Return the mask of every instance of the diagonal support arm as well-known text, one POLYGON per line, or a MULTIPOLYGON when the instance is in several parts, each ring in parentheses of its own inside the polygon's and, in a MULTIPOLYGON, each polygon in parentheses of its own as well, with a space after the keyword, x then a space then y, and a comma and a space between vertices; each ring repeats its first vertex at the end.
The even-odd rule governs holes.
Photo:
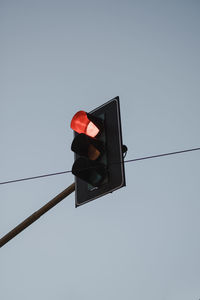
POLYGON ((60 202, 69 195, 75 190, 75 183, 74 183, 64 190, 59 194, 47 203, 42 207, 27 218, 13 229, 0 239, 0 247, 4 246, 5 244, 17 235, 22 231, 33 223, 49 210, 59 203, 60 202))

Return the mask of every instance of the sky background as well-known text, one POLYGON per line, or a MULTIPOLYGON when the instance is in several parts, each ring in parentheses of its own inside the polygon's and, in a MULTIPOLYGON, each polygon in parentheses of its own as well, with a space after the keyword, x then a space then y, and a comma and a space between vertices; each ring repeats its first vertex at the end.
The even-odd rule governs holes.
MULTIPOLYGON (((0 157, 0 181, 70 170, 73 163, 73 154, 70 150, 73 134, 69 126, 72 116, 79 110, 90 111, 116 96, 120 97, 123 140, 128 147, 127 159, 192 148, 200 147, 200 59, 200 0, 142 1, 118 0, 84 1, 40 0, 28 1, 0 0, 0 83, 0 134, 1 138, 0 157)), ((74 193, 67 198, 2 248, 0 252, 0 292, 2 300, 28 299, 49 300, 113 300, 147 300, 200 300, 200 151, 174 156, 131 163, 125 165, 127 186, 115 192, 75 209, 74 193)), ((2 236, 72 183, 74 179, 71 173, 62 175, 0 186, 0 236, 2 236)))

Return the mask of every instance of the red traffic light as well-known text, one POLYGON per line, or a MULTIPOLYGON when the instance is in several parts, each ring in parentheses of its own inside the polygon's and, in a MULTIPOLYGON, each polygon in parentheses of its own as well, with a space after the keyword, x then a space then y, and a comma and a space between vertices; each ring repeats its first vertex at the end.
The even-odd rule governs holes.
POLYGON ((127 149, 123 147, 122 138, 121 127, 120 108, 119 97, 115 97, 115 98, 100 106, 88 113, 84 111, 80 111, 75 114, 71 121, 71 127, 74 131, 74 138, 70 149, 75 153, 74 158, 74 163, 72 167, 72 172, 75 176, 76 188, 76 207, 95 199, 122 187, 125 186, 125 180, 123 154, 127 149))
POLYGON ((89 114, 83 111, 80 111, 76 113, 72 119, 71 124, 71 128, 78 133, 83 133, 91 137, 96 137, 98 134, 100 130, 90 119, 89 114))

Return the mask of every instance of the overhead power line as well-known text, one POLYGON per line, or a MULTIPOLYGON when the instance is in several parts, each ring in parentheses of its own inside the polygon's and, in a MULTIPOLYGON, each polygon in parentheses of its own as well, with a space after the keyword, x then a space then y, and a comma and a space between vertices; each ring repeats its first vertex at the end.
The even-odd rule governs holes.
MULTIPOLYGON (((162 157, 166 156, 175 155, 183 153, 195 151, 200 150, 200 146, 199 148, 195 148, 183 150, 172 152, 165 153, 148 156, 138 158, 127 160, 124 161, 124 163, 128 163, 133 162, 150 159, 162 157)), ((70 170, 66 170, 68 171, 63 171, 59 172, 46 174, 30 177, 22 178, 8 181, 0 182, 1 185, 5 184, 14 183, 22 181, 30 180, 47 177, 64 174, 73 172, 70 170)), ((122 163, 123 162, 117 162, 114 164, 118 163, 122 163)))
POLYGON ((124 161, 126 163, 137 161, 148 159, 156 158, 166 156, 179 154, 189 152, 200 150, 200 148, 194 148, 190 149, 183 150, 172 152, 160 154, 149 156, 138 158, 133 159, 124 161))
POLYGON ((67 171, 65 171, 53 173, 40 175, 31 177, 17 179, 3 182, 0 182, 0 184, 5 184, 18 182, 23 181, 35 179, 46 177, 55 176, 55 175, 59 175, 67 173, 71 173, 71 170, 67 171))

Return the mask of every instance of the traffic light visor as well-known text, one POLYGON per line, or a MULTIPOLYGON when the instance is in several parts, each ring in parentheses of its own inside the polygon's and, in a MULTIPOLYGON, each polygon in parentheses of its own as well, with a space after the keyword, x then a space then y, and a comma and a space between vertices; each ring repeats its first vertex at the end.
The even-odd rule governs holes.
POLYGON ((76 113, 72 119, 71 124, 71 128, 78 133, 83 133, 91 137, 96 137, 99 132, 99 128, 90 120, 89 119, 86 112, 84 111, 80 111, 76 113))

